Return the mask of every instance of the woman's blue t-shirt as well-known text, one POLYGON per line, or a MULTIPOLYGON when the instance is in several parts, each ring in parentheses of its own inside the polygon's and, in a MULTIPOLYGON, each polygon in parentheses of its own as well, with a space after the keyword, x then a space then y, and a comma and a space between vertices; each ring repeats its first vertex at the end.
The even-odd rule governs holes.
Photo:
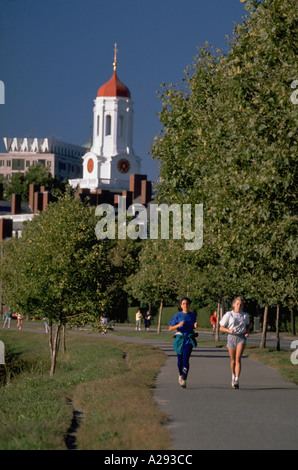
POLYGON ((186 335, 193 333, 194 328, 194 324, 196 321, 196 314, 191 312, 186 313, 180 312, 176 313, 171 319, 169 323, 169 326, 174 326, 182 321, 184 321, 184 322, 183 326, 178 328, 177 332, 183 333, 181 334, 186 335))

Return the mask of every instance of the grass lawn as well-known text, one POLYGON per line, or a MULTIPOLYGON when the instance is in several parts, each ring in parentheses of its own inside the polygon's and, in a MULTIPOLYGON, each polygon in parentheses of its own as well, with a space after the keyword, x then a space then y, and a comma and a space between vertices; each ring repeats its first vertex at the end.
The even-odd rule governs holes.
POLYGON ((270 367, 277 370, 287 381, 292 382, 298 385, 298 365, 291 362, 291 356, 294 350, 283 350, 277 351, 276 348, 268 347, 261 349, 257 346, 247 345, 245 351, 245 352, 250 358, 261 361, 270 367))
POLYGON ((167 417, 160 411, 152 397, 152 390, 155 378, 167 357, 163 352, 148 346, 128 344, 106 338, 101 341, 91 336, 67 335, 67 350, 65 356, 60 355, 54 377, 50 378, 49 373, 50 368, 49 353, 46 334, 6 330, 0 333, 7 350, 6 361, 7 378, 4 385, 2 365, 2 385, 0 389, 0 450, 54 450, 66 449, 65 438, 73 417, 73 410, 83 410, 83 419, 77 431, 76 444, 78 449, 135 449, 169 449, 169 436, 163 425, 167 417))

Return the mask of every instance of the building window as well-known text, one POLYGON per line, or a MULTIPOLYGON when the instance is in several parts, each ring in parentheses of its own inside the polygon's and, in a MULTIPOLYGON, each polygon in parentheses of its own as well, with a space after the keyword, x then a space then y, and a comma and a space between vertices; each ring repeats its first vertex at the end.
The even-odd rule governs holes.
POLYGON ((97 116, 97 136, 99 136, 99 132, 100 120, 100 116, 97 116))
POLYGON ((30 161, 27 160, 26 163, 26 168, 30 167, 30 161))
POLYGON ((24 159, 13 159, 12 162, 12 170, 16 170, 20 171, 24 170, 25 164, 25 163, 24 159))
POLYGON ((118 119, 118 137, 123 137, 123 116, 119 116, 118 119))
POLYGON ((11 160, 7 160, 7 167, 11 167, 11 160))
POLYGON ((111 135, 111 117, 112 116, 108 115, 106 117, 106 136, 111 135))

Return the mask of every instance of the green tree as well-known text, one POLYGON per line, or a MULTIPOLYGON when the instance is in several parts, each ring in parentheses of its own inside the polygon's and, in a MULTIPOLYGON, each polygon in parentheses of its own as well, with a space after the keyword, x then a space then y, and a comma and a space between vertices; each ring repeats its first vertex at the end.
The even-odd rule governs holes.
POLYGON ((297 109, 290 99, 291 90, 290 84, 298 76, 296 62, 297 36, 297 13, 294 3, 289 0, 265 0, 261 2, 246 2, 250 12, 241 25, 236 25, 233 38, 229 43, 230 51, 226 54, 207 46, 199 49, 198 57, 186 72, 182 87, 169 85, 160 96, 163 106, 160 115, 163 130, 152 146, 153 156, 160 162, 160 182, 157 187, 158 197, 162 200, 197 203, 204 203, 204 246, 192 257, 197 266, 201 289, 206 295, 219 297, 234 292, 256 298, 264 303, 272 302, 294 307, 297 298, 296 269, 297 250, 294 245, 297 223, 297 207, 295 185, 297 174, 295 143, 297 109), (284 282, 287 287, 284 291, 281 287, 284 282))
POLYGON ((23 231, 22 238, 6 242, 1 272, 1 277, 3 284, 4 301, 18 311, 39 318, 48 317, 51 325, 57 324, 55 339, 50 333, 51 363, 50 375, 54 375, 61 327, 67 323, 70 317, 83 313, 85 321, 98 322, 99 316, 105 313, 110 301, 110 293, 108 287, 110 280, 110 265, 108 261, 109 241, 103 242, 98 241, 95 235, 95 226, 97 221, 92 207, 83 204, 79 199, 74 200, 67 192, 57 203, 50 204, 46 211, 33 218, 27 225, 23 231))
POLYGON ((127 319, 127 293, 125 288, 127 279, 129 276, 138 271, 138 256, 142 245, 140 240, 132 240, 128 238, 126 239, 116 239, 109 242, 110 247, 108 253, 107 258, 110 268, 106 275, 108 276, 107 281, 107 289, 109 304, 107 307, 107 315, 112 319, 126 321, 127 319))
POLYGON ((25 173, 14 173, 11 179, 7 180, 8 179, 4 180, 4 185, 5 197, 10 200, 12 193, 20 194, 23 201, 28 201, 29 195, 29 184, 38 184, 45 187, 49 190, 53 191, 57 195, 65 191, 67 183, 66 181, 60 182, 56 178, 52 177, 49 167, 44 167, 40 162, 35 165, 29 167, 25 173))
POLYGON ((13 193, 22 195, 22 200, 24 200, 24 177, 23 173, 13 173, 11 179, 4 179, 3 182, 3 186, 5 194, 5 199, 10 200, 13 193))

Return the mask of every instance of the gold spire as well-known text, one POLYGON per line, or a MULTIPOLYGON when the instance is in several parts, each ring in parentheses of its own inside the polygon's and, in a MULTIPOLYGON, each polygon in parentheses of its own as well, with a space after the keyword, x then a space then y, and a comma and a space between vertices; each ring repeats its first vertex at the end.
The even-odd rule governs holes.
POLYGON ((117 54, 118 50, 117 47, 117 43, 115 43, 114 52, 114 59, 113 66, 113 70, 116 71, 117 65, 117 54))

